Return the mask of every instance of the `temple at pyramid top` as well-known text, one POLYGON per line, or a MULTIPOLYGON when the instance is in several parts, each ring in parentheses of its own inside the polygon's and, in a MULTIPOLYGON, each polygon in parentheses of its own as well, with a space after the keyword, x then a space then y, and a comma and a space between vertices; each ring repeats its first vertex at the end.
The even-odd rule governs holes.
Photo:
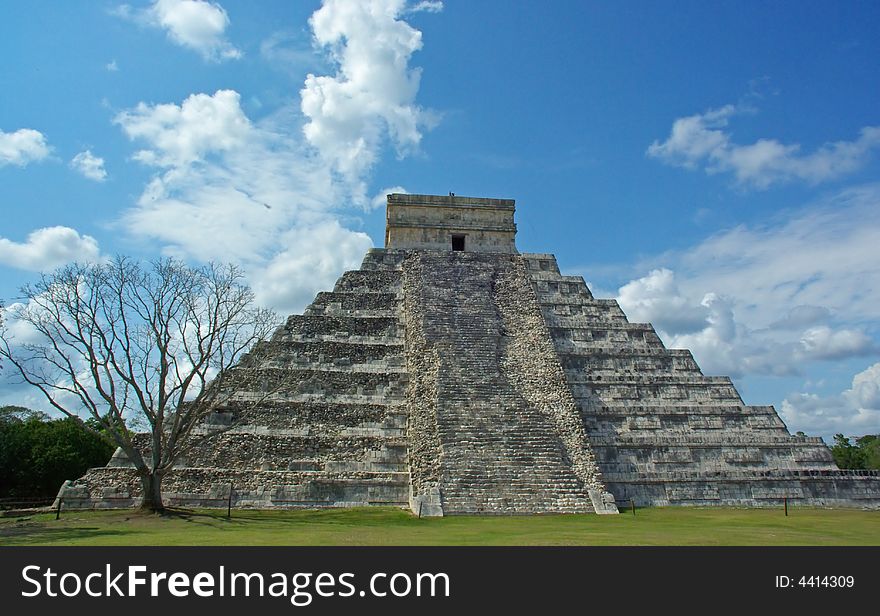
POLYGON ((488 253, 518 254, 515 242, 516 226, 514 221, 515 201, 510 199, 479 198, 450 195, 444 196, 405 194, 396 193, 387 195, 385 249, 415 249, 488 253))

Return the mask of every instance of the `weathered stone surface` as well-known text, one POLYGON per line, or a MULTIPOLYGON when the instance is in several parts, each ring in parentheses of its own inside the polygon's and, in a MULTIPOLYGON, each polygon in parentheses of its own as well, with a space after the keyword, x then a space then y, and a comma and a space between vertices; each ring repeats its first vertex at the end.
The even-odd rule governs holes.
MULTIPOLYGON (((773 407, 745 405, 729 378, 704 376, 689 351, 666 349, 650 324, 630 323, 615 301, 594 298, 581 277, 562 275, 552 254, 518 254, 514 242, 513 201, 415 195, 390 195, 385 249, 370 249, 359 270, 343 273, 331 291, 319 293, 302 315, 295 315, 241 361, 250 376, 232 381, 233 400, 206 418, 198 445, 181 457, 162 485, 166 503, 182 507, 275 507, 407 506, 420 516, 562 512, 617 513, 616 504, 778 506, 783 497, 802 505, 880 507, 880 472, 838 471, 822 439, 791 435, 773 407)), ((131 507, 139 504, 141 485, 125 457, 118 451, 108 465, 64 486, 59 494, 67 508, 131 507)))

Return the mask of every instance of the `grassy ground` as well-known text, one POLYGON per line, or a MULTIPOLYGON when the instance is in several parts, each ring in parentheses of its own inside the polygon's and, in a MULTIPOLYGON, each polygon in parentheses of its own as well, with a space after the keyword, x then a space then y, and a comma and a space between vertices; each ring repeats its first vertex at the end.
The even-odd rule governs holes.
POLYGON ((564 515, 517 517, 457 517, 418 519, 402 510, 386 508, 306 511, 233 511, 232 519, 225 518, 225 511, 179 511, 162 517, 133 511, 65 512, 57 522, 51 513, 12 518, 0 518, 0 545, 880 545, 880 512, 792 508, 787 518, 781 510, 658 508, 638 509, 634 517, 629 511, 616 516, 564 515))

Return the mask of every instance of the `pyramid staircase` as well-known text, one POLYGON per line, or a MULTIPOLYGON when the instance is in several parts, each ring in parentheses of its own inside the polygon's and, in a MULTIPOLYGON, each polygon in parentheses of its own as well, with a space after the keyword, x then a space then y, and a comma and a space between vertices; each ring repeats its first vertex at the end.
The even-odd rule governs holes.
MULTIPOLYGON (((524 272, 520 256, 512 255, 424 251, 409 256, 419 264, 407 264, 407 270, 418 269, 420 280, 410 292, 417 294, 421 310, 419 321, 408 326, 420 328, 424 339, 438 351, 435 412, 441 460, 440 489, 443 513, 502 513, 585 512, 594 511, 589 489, 602 490, 595 477, 578 476, 556 417, 529 398, 529 382, 518 378, 517 361, 529 361, 534 345, 516 345, 516 341, 532 334, 524 328, 514 328, 504 314, 523 309, 510 301, 528 304, 529 298, 498 292, 503 281, 524 272)), ((576 437, 575 447, 588 447, 582 429, 576 437)), ((568 395, 560 378, 561 397, 568 395)), ((533 364, 526 369, 541 369, 533 364)))

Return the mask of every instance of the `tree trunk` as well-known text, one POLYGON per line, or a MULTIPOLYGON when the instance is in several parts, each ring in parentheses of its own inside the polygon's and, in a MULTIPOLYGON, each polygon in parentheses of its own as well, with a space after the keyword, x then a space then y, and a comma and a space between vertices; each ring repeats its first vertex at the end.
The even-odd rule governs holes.
POLYGON ((143 498, 140 509, 155 512, 163 512, 164 508, 161 491, 161 484, 162 476, 155 473, 149 472, 141 476, 143 498))

